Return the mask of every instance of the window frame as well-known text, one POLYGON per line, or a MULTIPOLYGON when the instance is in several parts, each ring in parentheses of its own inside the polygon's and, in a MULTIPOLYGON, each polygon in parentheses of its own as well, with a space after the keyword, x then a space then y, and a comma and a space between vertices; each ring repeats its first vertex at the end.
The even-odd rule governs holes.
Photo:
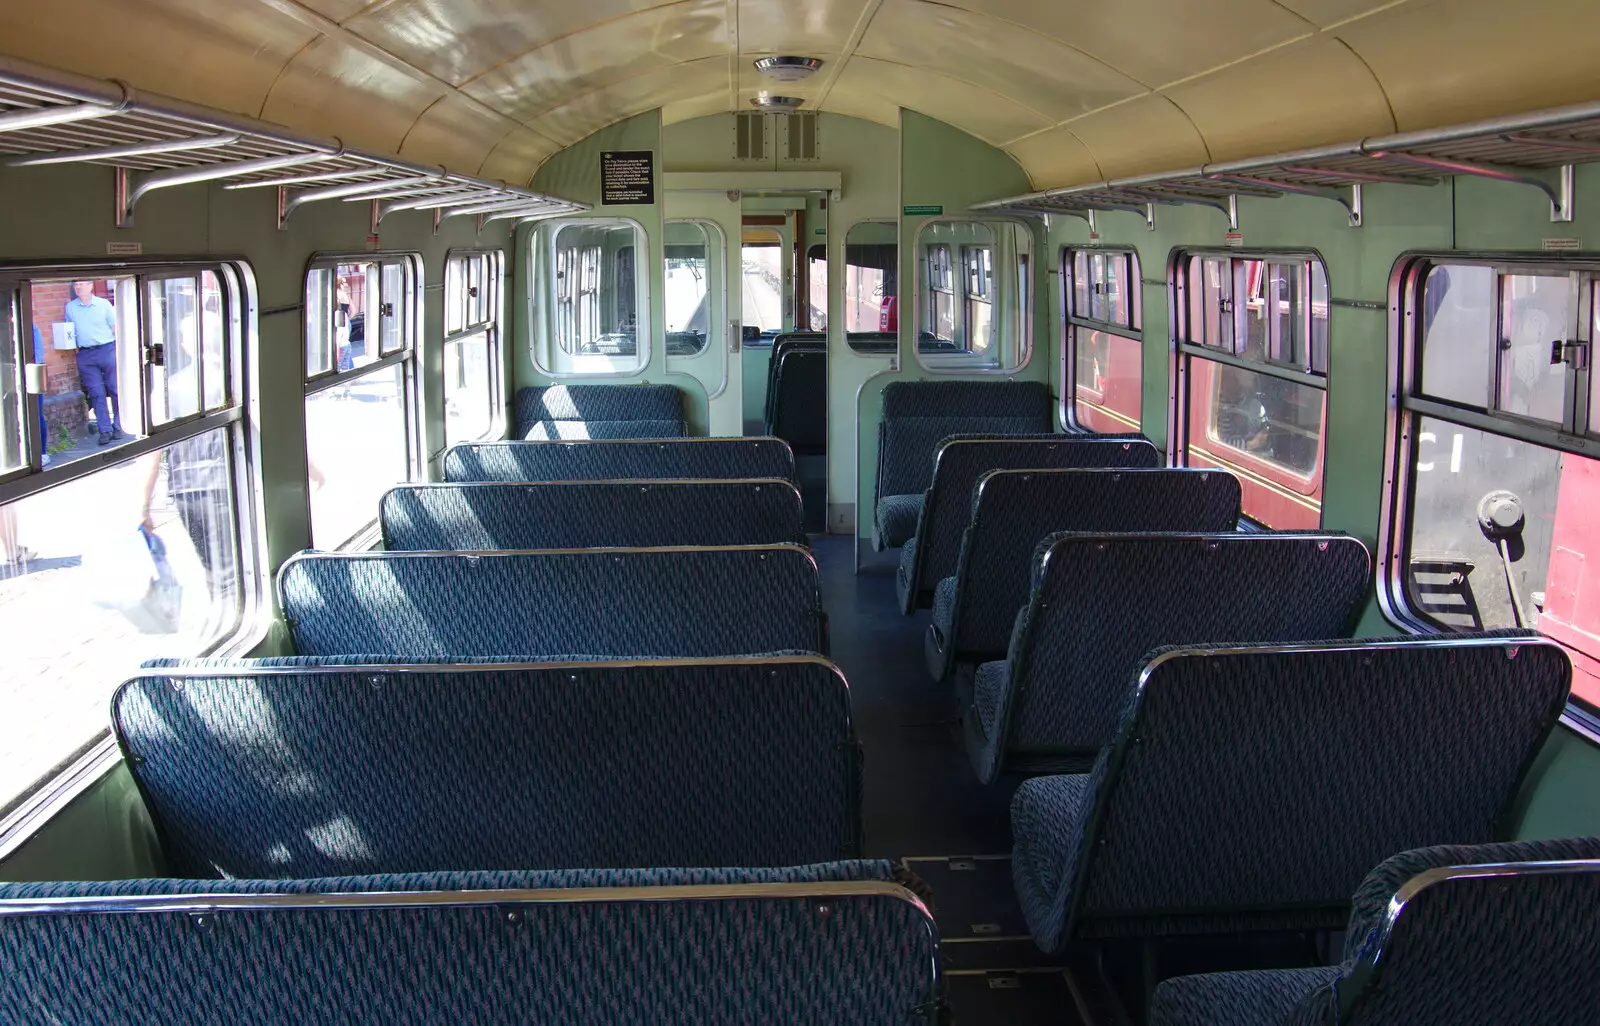
MULTIPOLYGON (((693 354, 681 355, 667 354, 667 358, 676 361, 698 361, 716 351, 727 352, 726 338, 728 323, 726 307, 727 287, 725 262, 726 236, 721 224, 707 218, 686 217, 667 219, 663 225, 693 225, 703 233, 706 243, 707 334, 704 346, 693 354)), ((662 264, 665 291, 666 248, 664 244, 662 264)), ((667 327, 663 323, 663 337, 665 341, 667 327)), ((722 387, 726 387, 726 366, 722 387)))
POLYGON ((505 264, 505 252, 498 249, 463 248, 446 251, 443 289, 444 316, 441 349, 441 404, 445 399, 444 366, 449 347, 481 333, 486 337, 490 412, 489 423, 484 433, 474 438, 460 439, 446 444, 458 444, 504 437, 507 427, 506 378, 503 341, 505 264), (450 329, 452 312, 458 299, 460 303, 460 327, 450 329), (471 315, 475 306, 482 308, 483 320, 473 320, 471 315), (486 294, 475 304, 474 287, 486 294), (471 272, 476 265, 481 276, 475 284, 471 272), (453 297, 451 288, 462 288, 462 295, 453 297), (457 279, 452 272, 459 266, 461 276, 457 279))
MULTIPOLYGON (((1264 303, 1268 268, 1276 264, 1321 263, 1324 281, 1330 281, 1325 258, 1316 248, 1257 250, 1231 248, 1173 248, 1166 267, 1171 310, 1170 343, 1174 366, 1169 408, 1169 451, 1174 466, 1190 466, 1193 361, 1198 359, 1320 390, 1323 394, 1317 464, 1311 473, 1303 473, 1265 457, 1242 452, 1243 460, 1217 458, 1212 462, 1239 477, 1247 488, 1253 483, 1303 504, 1315 498, 1319 527, 1325 514, 1324 489, 1327 465, 1329 368, 1314 369, 1309 363, 1313 351, 1307 333, 1307 366, 1298 367, 1278 361, 1244 355, 1248 334, 1245 323, 1249 305, 1248 264, 1254 260, 1262 263, 1262 287, 1264 303), (1219 261, 1226 262, 1228 273, 1218 278, 1219 293, 1226 285, 1225 308, 1219 311, 1217 342, 1204 341, 1205 329, 1195 339, 1192 322, 1196 308, 1191 301, 1204 302, 1204 292, 1197 298, 1192 293, 1191 275, 1195 267, 1219 261), (1296 484, 1274 479, 1272 473, 1294 479, 1296 484)), ((1306 292, 1307 317, 1312 307, 1310 288, 1306 292)), ((1240 519, 1251 524, 1261 523, 1246 513, 1240 519)), ((1325 356, 1331 361, 1331 344, 1325 356)), ((1331 283, 1328 302, 1331 315, 1331 283)))
POLYGON ((842 307, 841 325, 849 350, 857 356, 887 357, 895 354, 860 350, 852 336, 859 334, 869 334, 885 331, 882 327, 888 282, 892 276, 895 286, 893 315, 896 328, 891 330, 897 334, 901 316, 899 280, 901 272, 900 224, 899 220, 878 218, 861 218, 851 223, 845 232, 841 262, 841 282, 839 289, 842 307), (880 245, 893 247, 893 257, 879 273, 884 277, 877 296, 878 322, 870 327, 851 327, 851 317, 861 295, 859 272, 863 270, 880 270, 867 265, 850 263, 850 250, 852 245, 863 246, 880 245), (852 242, 851 238, 858 228, 870 228, 875 226, 884 228, 895 234, 893 243, 852 242))
POLYGON ((942 216, 921 221, 913 245, 914 290, 911 308, 917 315, 910 326, 912 353, 922 371, 936 376, 1009 376, 1021 373, 1031 365, 1035 353, 1034 314, 1035 282, 1021 283, 1022 260, 1007 262, 1005 254, 1026 255, 1029 275, 1036 273, 1032 256, 1040 243, 1030 223, 1015 217, 942 216), (958 337, 950 340, 964 347, 950 352, 923 352, 921 336, 925 317, 931 335, 935 320, 934 296, 942 294, 951 296, 953 321, 958 337), (991 336, 988 349, 972 348, 968 321, 972 302, 984 302, 990 306, 991 336), (989 240, 942 239, 926 242, 927 234, 945 226, 982 226, 990 232, 989 240), (966 253, 986 251, 988 257, 980 259, 987 271, 986 292, 982 298, 968 293, 971 279, 966 253), (931 254, 936 251, 949 251, 950 292, 933 283, 931 254), (1002 281, 997 272, 1003 268, 1013 268, 1019 277, 1002 281), (1001 238, 1002 231, 1013 232, 1011 243, 1001 238), (1006 324, 1013 326, 1015 338, 1008 338, 1006 324), (1015 356, 1015 365, 1006 365, 1006 358, 1015 356), (988 357, 982 362, 970 361, 975 357, 988 357))
MULTIPOLYGON (((532 330, 529 334, 530 357, 538 374, 552 380, 622 379, 642 376, 648 372, 653 356, 652 282, 656 269, 651 261, 663 254, 641 222, 633 218, 617 216, 589 216, 551 219, 536 224, 528 236, 527 250, 530 266, 529 287, 524 301, 532 330), (562 229, 576 227, 613 227, 625 224, 633 230, 632 255, 636 321, 634 366, 616 366, 617 357, 605 357, 614 364, 607 370, 570 370, 553 367, 558 352, 569 358, 582 354, 567 353, 560 345, 556 328, 562 302, 574 303, 571 315, 577 328, 581 312, 576 308, 577 293, 561 299, 553 272, 559 265, 556 243, 562 229)), ((595 313, 599 312, 598 294, 595 313)))
MULTIPOLYGON (((1594 365, 1595 348, 1600 342, 1600 260, 1547 253, 1430 250, 1402 253, 1392 269, 1389 285, 1388 419, 1377 559, 1377 598, 1385 619, 1410 633, 1450 632, 1418 608, 1407 581, 1417 482, 1413 469, 1421 442, 1420 421, 1424 417, 1557 452, 1600 461, 1600 411, 1590 402, 1590 389, 1597 383, 1594 365), (1423 388, 1424 333, 1422 327, 1428 274, 1436 267, 1484 266, 1495 274, 1491 306, 1498 338, 1504 314, 1502 280, 1506 276, 1573 275, 1577 281, 1577 306, 1571 342, 1584 345, 1582 366, 1567 365, 1563 422, 1559 424, 1499 409, 1501 346, 1493 346, 1487 401, 1482 405, 1428 395, 1423 388)), ((1574 694, 1562 719, 1594 739, 1600 741, 1600 710, 1574 694)))
MULTIPOLYGON (((926 250, 925 271, 928 293, 927 315, 931 330, 939 324, 938 300, 942 295, 949 304, 949 319, 953 329, 963 316, 959 310, 957 298, 954 245, 948 242, 930 244, 926 250)), ((958 340, 953 337, 945 341, 954 343, 958 340)), ((935 338, 939 338, 936 332, 932 332, 935 338)), ((920 333, 919 325, 914 327, 920 333)))
MULTIPOLYGON (((239 257, 184 261, 167 258, 85 262, 0 261, 0 299, 11 302, 17 336, 0 340, 0 344, 22 347, 21 325, 33 323, 30 283, 56 280, 136 278, 140 351, 147 355, 149 322, 143 308, 146 281, 214 273, 222 300, 222 322, 228 335, 225 351, 229 367, 223 407, 207 413, 201 388, 201 413, 160 424, 146 424, 147 435, 120 445, 100 458, 41 466, 46 441, 37 436, 38 396, 25 404, 23 443, 29 458, 25 466, 0 475, 0 504, 9 504, 86 478, 102 470, 140 460, 173 445, 216 430, 226 430, 231 518, 239 570, 239 624, 233 632, 214 641, 196 656, 237 657, 252 651, 267 636, 272 622, 259 432, 248 428, 262 422, 263 405, 258 385, 260 349, 258 285, 251 264, 239 257)), ((0 860, 25 844, 48 821, 122 762, 120 750, 108 724, 69 751, 28 789, 0 803, 0 860)), ((141 388, 146 377, 141 359, 141 388)))
MULTIPOLYGON (((1138 343, 1143 356, 1143 335, 1142 270, 1138 251, 1135 247, 1065 246, 1060 247, 1061 384, 1060 419, 1066 427, 1083 432, 1091 432, 1078 418, 1077 348, 1083 332, 1111 334, 1138 343), (1101 258, 1099 269, 1108 270, 1111 257, 1123 260, 1124 280, 1130 294, 1123 304, 1128 322, 1086 316, 1077 309, 1076 287, 1079 283, 1075 260, 1080 255, 1089 257, 1089 297, 1109 281, 1109 275, 1098 275, 1095 258, 1101 258)), ((1126 416, 1103 405, 1097 406, 1119 422, 1127 420, 1126 416)), ((1144 370, 1141 358, 1139 369, 1142 420, 1144 370)), ((1129 430, 1142 430, 1142 424, 1129 424, 1129 430)))
MULTIPOLYGON (((402 341, 397 349, 388 353, 381 352, 381 332, 372 336, 380 351, 374 361, 343 371, 337 370, 336 351, 332 371, 311 372, 304 366, 302 412, 306 401, 352 381, 387 369, 400 368, 402 376, 401 396, 404 406, 407 482, 421 480, 423 462, 418 360, 425 281, 422 255, 415 251, 376 251, 355 253, 345 252, 314 253, 305 268, 302 283, 308 283, 313 272, 346 264, 364 263, 378 265, 379 301, 383 303, 382 279, 384 266, 404 265, 410 282, 408 291, 410 299, 401 320, 402 341)), ((372 519, 350 536, 333 545, 317 545, 331 551, 370 549, 379 536, 376 508, 372 519)), ((302 321, 301 356, 303 361, 308 352, 306 324, 302 321)), ((308 527, 312 523, 311 490, 306 488, 306 511, 308 527)), ((329 277, 329 286, 337 296, 336 274, 329 277)), ((306 459, 309 478, 310 448, 307 438, 306 459)))

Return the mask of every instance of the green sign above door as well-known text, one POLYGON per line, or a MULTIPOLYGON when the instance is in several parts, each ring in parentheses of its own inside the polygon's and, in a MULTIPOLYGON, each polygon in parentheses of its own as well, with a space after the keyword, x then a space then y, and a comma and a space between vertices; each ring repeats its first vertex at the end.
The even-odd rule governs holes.
POLYGON ((903 207, 903 216, 940 216, 944 213, 942 205, 907 205, 903 207))

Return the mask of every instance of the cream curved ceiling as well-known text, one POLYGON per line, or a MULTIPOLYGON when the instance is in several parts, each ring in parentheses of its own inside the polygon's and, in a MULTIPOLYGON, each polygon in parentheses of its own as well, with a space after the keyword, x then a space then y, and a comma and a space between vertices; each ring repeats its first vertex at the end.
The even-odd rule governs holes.
POLYGON ((0 5, 0 49, 23 58, 246 114, 454 170, 522 183, 552 153, 615 121, 658 107, 667 123, 747 106, 766 83, 751 66, 760 55, 794 52, 826 62, 812 80, 773 89, 804 97, 810 107, 894 124, 900 106, 940 119, 1012 153, 1039 189, 1232 159, 1600 98, 1600 67, 1589 53, 1600 28, 1600 4, 1592 0, 653 0, 5 0, 0 5))

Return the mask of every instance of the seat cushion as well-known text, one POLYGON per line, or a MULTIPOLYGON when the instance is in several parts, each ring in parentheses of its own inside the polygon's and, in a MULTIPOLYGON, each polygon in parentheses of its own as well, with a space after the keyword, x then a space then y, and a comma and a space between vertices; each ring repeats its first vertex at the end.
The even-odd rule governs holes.
POLYGON ((935 590, 932 611, 932 624, 937 627, 947 646, 953 638, 953 617, 955 605, 957 578, 952 576, 940 581, 935 590))
POLYGON ((1011 803, 1011 818, 1014 843, 1013 872, 1017 893, 1031 929, 1037 937, 1055 899, 1057 890, 1068 875, 1069 864, 1077 855, 1073 847, 1081 833, 1078 824, 1079 817, 1087 812, 1090 774, 1076 774, 1033 778, 1020 785, 1011 803))
POLYGON ((1010 664, 1006 661, 995 661, 982 664, 977 668, 974 687, 973 713, 983 737, 992 741, 996 739, 999 726, 1001 698, 1009 677, 1010 664))
POLYGON ((897 572, 896 581, 897 596, 902 610, 906 615, 910 615, 916 607, 915 584, 914 578, 916 567, 915 562, 919 539, 913 537, 904 544, 897 572))
POLYGON ((879 499, 876 510, 877 533, 880 548, 901 547, 914 536, 924 497, 921 493, 884 496, 879 499))
POLYGON ((1318 967, 1303 969, 1224 972, 1174 978, 1160 983, 1154 994, 1148 1021, 1151 1026, 1284 1026, 1297 1005, 1308 995, 1319 988, 1331 985, 1340 975, 1339 967, 1318 967))

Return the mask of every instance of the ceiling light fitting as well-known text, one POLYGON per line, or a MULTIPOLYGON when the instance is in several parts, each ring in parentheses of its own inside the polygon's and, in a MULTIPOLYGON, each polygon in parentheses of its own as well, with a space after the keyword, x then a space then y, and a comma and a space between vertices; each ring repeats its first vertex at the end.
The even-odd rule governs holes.
POLYGON ((815 58, 795 56, 772 56, 756 60, 753 65, 760 74, 778 81, 787 82, 799 81, 808 78, 820 68, 823 62, 815 58))
POLYGON ((792 111, 802 106, 804 102, 802 98, 761 93, 751 99, 751 104, 759 109, 792 111))

